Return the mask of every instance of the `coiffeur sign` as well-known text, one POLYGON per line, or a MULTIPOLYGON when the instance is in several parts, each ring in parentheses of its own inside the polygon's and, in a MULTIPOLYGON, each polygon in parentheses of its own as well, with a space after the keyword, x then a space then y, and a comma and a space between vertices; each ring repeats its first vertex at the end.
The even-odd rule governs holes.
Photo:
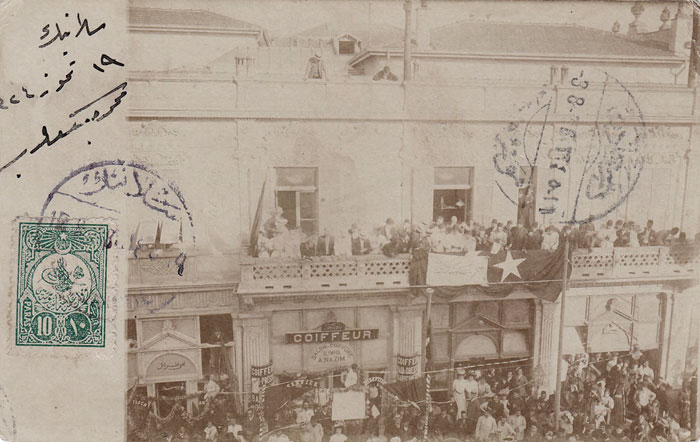
POLYGON ((379 329, 351 329, 349 330, 325 331, 314 331, 290 333, 286 334, 286 343, 291 344, 307 344, 333 342, 342 342, 378 339, 379 329))

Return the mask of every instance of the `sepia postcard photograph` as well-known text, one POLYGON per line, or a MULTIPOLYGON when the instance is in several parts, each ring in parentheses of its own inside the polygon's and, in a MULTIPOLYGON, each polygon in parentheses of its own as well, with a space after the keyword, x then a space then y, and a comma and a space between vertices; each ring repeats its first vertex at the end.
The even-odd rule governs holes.
POLYGON ((700 360, 700 5, 699 1, 491 0, 0 0, 0 442, 688 442, 700 439, 698 371, 700 360))

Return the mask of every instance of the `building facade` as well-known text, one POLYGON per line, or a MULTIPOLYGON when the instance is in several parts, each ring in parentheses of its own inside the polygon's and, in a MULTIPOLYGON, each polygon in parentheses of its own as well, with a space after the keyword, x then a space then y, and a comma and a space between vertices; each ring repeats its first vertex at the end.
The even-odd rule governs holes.
MULTIPOLYGON (((301 373, 328 376, 323 385, 332 388, 334 372, 356 362, 366 377, 400 378, 420 375, 426 324, 426 300, 408 285, 409 256, 339 256, 307 261, 291 258, 251 258, 248 253, 252 228, 279 207, 290 227, 310 236, 328 231, 337 245, 349 243, 348 229, 354 224, 368 233, 388 219, 415 224, 442 217, 488 224, 493 220, 519 222, 518 202, 529 195, 534 218, 540 225, 613 219, 652 220, 657 231, 677 226, 691 238, 700 230, 700 196, 688 188, 689 177, 700 162, 698 149, 698 89, 679 78, 689 58, 683 44, 689 16, 682 4, 655 31, 637 32, 632 23, 628 34, 551 26, 556 35, 577 34, 576 51, 565 54, 522 25, 514 34, 536 42, 537 54, 513 44, 506 52, 488 40, 472 48, 467 25, 416 32, 415 81, 373 81, 373 74, 387 64, 400 76, 401 55, 392 46, 391 28, 384 40, 367 38, 361 29, 326 28, 277 42, 257 25, 203 11, 133 9, 131 27, 132 46, 145 48, 129 73, 131 153, 180 187, 192 215, 192 237, 154 257, 157 241, 130 259, 129 313, 130 325, 129 381, 155 397, 175 385, 188 395, 200 391, 207 376, 234 377, 238 393, 256 392, 255 368, 271 366, 276 377, 301 373), (330 74, 323 80, 303 78, 317 39, 330 74), (202 39, 207 49, 183 63, 171 38, 202 39), (597 162, 601 176, 589 174, 590 150, 620 154, 627 163, 597 162), (185 265, 172 265, 184 249, 188 252, 185 265), (599 50, 600 42, 610 42, 611 53, 599 50), (606 187, 603 173, 616 184, 606 187), (157 48, 156 65, 149 55, 157 48)), ((565 354, 631 351, 635 345, 654 362, 654 370, 676 388, 697 369, 700 314, 697 254, 690 248, 647 247, 575 252, 566 309, 565 354)), ((525 366, 540 389, 554 390, 560 302, 544 301, 523 287, 500 299, 466 288, 455 297, 434 299, 431 312, 433 360, 438 368, 497 363, 525 366)), ((447 393, 450 374, 436 377, 433 389, 447 393)), ((487 23, 479 34, 491 35, 504 25, 487 23)), ((632 11, 635 24, 642 12, 632 11)))

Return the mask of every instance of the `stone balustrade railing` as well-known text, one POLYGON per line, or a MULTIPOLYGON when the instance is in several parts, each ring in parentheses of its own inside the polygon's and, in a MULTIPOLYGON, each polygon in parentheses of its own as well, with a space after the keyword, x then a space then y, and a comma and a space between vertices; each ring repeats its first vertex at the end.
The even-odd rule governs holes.
POLYGON ((590 250, 582 249, 576 250, 572 255, 572 263, 571 279, 578 279, 641 278, 687 278, 696 279, 700 274, 700 246, 688 246, 660 247, 654 246, 634 248, 630 247, 607 249, 594 248, 590 250))
MULTIPOLYGON (((315 291, 370 290, 409 287, 408 277, 410 257, 404 254, 389 259, 381 255, 316 258, 312 260, 302 260, 290 258, 248 258, 241 261, 241 278, 239 293, 275 293, 315 291)), ((696 246, 678 247, 651 247, 577 250, 572 253, 572 262, 571 280, 622 279, 638 278, 661 279, 697 279, 700 274, 700 247, 696 246)))
POLYGON ((241 282, 239 286, 239 293, 273 293, 307 291, 402 288, 408 287, 408 277, 410 257, 403 254, 389 259, 381 254, 349 257, 329 257, 317 258, 313 261, 290 258, 252 258, 241 262, 241 282))

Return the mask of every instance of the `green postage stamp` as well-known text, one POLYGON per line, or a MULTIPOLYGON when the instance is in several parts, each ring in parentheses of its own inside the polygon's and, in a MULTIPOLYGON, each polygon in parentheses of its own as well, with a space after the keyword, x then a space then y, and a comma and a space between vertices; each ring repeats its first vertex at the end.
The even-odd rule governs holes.
POLYGON ((20 346, 78 347, 105 347, 107 272, 107 252, 108 224, 103 224, 19 222, 15 345, 20 346))

